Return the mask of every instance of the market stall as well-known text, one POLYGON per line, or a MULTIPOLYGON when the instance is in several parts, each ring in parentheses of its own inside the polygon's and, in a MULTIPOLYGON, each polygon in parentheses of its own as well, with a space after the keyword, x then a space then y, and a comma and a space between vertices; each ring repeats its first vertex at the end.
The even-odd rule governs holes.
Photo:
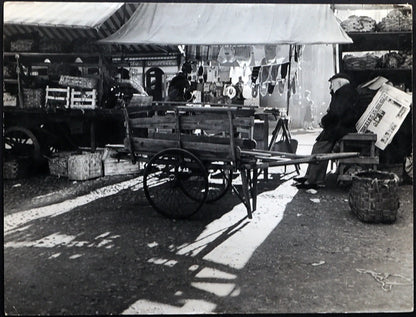
MULTIPOLYGON (((105 65, 119 62, 121 66, 138 66, 143 68, 142 77, 146 66, 144 59, 154 53, 147 53, 144 57, 137 53, 126 54, 126 47, 155 48, 162 59, 173 58, 178 62, 178 44, 190 58, 193 44, 200 49, 205 46, 212 51, 218 49, 218 54, 214 58, 220 65, 205 59, 198 66, 202 66, 202 74, 197 78, 199 67, 195 70, 194 92, 201 92, 201 101, 214 101, 205 99, 207 91, 215 92, 215 102, 234 103, 237 92, 229 80, 220 81, 219 68, 242 62, 251 73, 252 80, 240 90, 252 96, 270 91, 276 87, 287 97, 287 113, 291 94, 296 88, 297 72, 301 61, 302 45, 342 43, 351 43, 350 39, 340 27, 329 7, 325 5, 259 4, 220 4, 130 3, 123 5, 110 3, 105 11, 97 11, 91 7, 81 10, 79 6, 76 12, 84 12, 88 17, 79 18, 79 14, 61 14, 61 10, 71 11, 68 7, 48 6, 36 9, 49 13, 36 15, 22 11, 23 19, 10 15, 11 7, 5 8, 6 24, 10 27, 8 33, 16 38, 15 30, 28 32, 27 27, 35 27, 43 35, 51 39, 57 36, 69 41, 85 30, 103 45, 89 42, 90 52, 74 51, 68 52, 61 46, 59 54, 49 47, 42 52, 33 52, 34 48, 14 49, 4 53, 12 65, 18 62, 23 65, 32 63, 31 67, 19 73, 40 79, 42 68, 47 68, 47 77, 53 61, 59 58, 59 66, 71 66, 76 75, 69 71, 55 78, 55 84, 62 83, 62 75, 66 76, 68 91, 60 91, 64 96, 54 96, 65 100, 59 106, 48 106, 59 103, 57 98, 50 102, 44 102, 42 94, 35 91, 39 87, 29 87, 31 95, 23 96, 23 89, 18 89, 17 100, 32 100, 23 103, 13 109, 5 111, 5 122, 30 122, 30 126, 23 126, 30 131, 46 125, 41 121, 33 121, 32 113, 44 113, 41 118, 51 118, 49 111, 69 123, 69 132, 83 131, 88 133, 79 135, 81 147, 88 140, 92 149, 97 145, 95 134, 102 136, 105 143, 111 143, 117 133, 110 131, 108 122, 103 122, 104 135, 99 132, 96 119, 106 111, 110 120, 119 116, 110 109, 101 109, 106 98, 101 95, 96 102, 94 95, 102 93, 101 87, 105 84, 105 65), (76 104, 66 101, 65 94, 71 97, 81 89, 81 100, 76 104), (110 36, 104 32, 98 31, 106 22, 110 18, 110 36), (76 124, 75 116, 66 116, 67 111, 79 114, 80 123, 76 124), (78 81, 79 77, 88 77, 91 81, 78 81), (114 50, 121 47, 122 51, 116 57, 114 50), (61 33, 63 25, 70 33, 61 33), (33 109, 25 109, 27 105, 35 105, 33 109), (230 59, 229 52, 233 52, 234 60, 230 59), (112 56, 107 61, 103 56, 112 56), (102 16, 97 18, 92 12, 102 16), (92 89, 93 82, 98 86, 92 89), (87 105, 80 104, 88 100, 87 105), (19 120, 25 115, 26 120, 19 120)), ((27 133, 20 143, 25 143, 28 138, 31 144, 39 143, 37 130, 34 141, 27 133)), ((47 126, 61 127, 61 120, 47 126)), ((152 86, 152 79, 150 75, 148 88, 152 86)), ((32 146, 39 155, 38 146, 32 146)), ((56 150, 48 144, 47 149, 56 150)), ((83 47, 78 43, 75 48, 83 47)), ((20 79, 11 84, 20 83, 20 79)), ((55 129, 52 134, 58 135, 55 129)), ((58 134, 60 140, 65 139, 58 134)), ((101 6, 97 3, 90 5, 101 6)))
POLYGON ((124 82, 124 59, 133 54, 143 66, 149 59, 153 62, 171 60, 176 63, 179 52, 176 46, 134 45, 113 45, 104 47, 94 44, 97 40, 110 35, 126 22, 137 7, 138 3, 86 3, 38 2, 7 2, 4 7, 3 95, 6 154, 7 158, 13 160, 17 157, 28 157, 33 161, 43 164, 45 155, 50 156, 53 152, 88 147, 92 149, 112 142, 117 143, 121 142, 123 129, 120 110, 116 105, 125 97, 130 97, 135 90, 134 84, 124 82), (119 92, 110 94, 114 85, 119 92), (118 58, 121 62, 113 61, 118 58))
MULTIPOLYGON (((273 105, 273 108, 279 108, 278 124, 284 120, 282 125, 287 132, 287 116, 289 112, 290 99, 299 87, 299 77, 302 61, 303 45, 317 45, 352 42, 340 26, 328 5, 284 4, 208 4, 142 3, 126 24, 113 34, 98 42, 105 44, 150 44, 169 45, 176 44, 184 47, 186 63, 190 64, 190 78, 195 102, 210 104, 243 104, 249 106, 258 105, 259 96, 271 95, 275 90, 287 99, 284 105, 273 105), (240 77, 232 73, 235 66, 239 66, 243 71, 240 77)), ((268 126, 264 124, 257 140, 261 149, 271 149, 274 145, 269 143, 267 138, 268 126)), ((267 117, 260 109, 256 117, 267 122, 267 117)), ((296 150, 289 145, 288 149, 296 150)))
POLYGON ((354 42, 353 44, 345 44, 339 45, 339 65, 340 71, 347 73, 353 80, 361 97, 360 107, 368 113, 373 112, 374 121, 371 128, 361 122, 357 122, 357 130, 363 132, 368 129, 378 135, 376 145, 379 151, 380 164, 378 168, 393 171, 400 176, 404 174, 404 163, 412 154, 412 108, 411 103, 413 86, 412 82, 413 72, 413 50, 412 39, 413 33, 412 8, 409 4, 379 5, 366 4, 358 6, 344 5, 335 5, 335 13, 341 21, 341 25, 354 42), (394 91, 392 99, 396 100, 396 105, 386 109, 380 108, 379 93, 394 91), (401 110, 398 104, 402 105, 407 110, 394 117, 393 115, 397 109, 401 110), (389 81, 390 86, 380 85, 389 81), (403 98, 409 102, 402 102, 403 98), (389 114, 383 118, 384 113, 389 114), (392 90, 391 86, 397 88, 392 90), (378 101, 379 106, 375 107, 378 101))
POLYGON ((112 35, 98 42, 105 44, 129 44, 184 45, 186 50, 186 59, 194 63, 191 79, 195 82, 195 89, 203 96, 209 90, 213 96, 227 95, 234 97, 234 93, 227 91, 226 87, 230 85, 230 67, 237 65, 248 70, 244 77, 254 74, 242 89, 245 94, 253 95, 270 93, 276 86, 289 99, 291 89, 295 91, 298 70, 301 62, 302 45, 345 43, 352 43, 352 41, 341 28, 328 5, 304 4, 254 4, 160 3, 142 3, 125 25, 112 35))

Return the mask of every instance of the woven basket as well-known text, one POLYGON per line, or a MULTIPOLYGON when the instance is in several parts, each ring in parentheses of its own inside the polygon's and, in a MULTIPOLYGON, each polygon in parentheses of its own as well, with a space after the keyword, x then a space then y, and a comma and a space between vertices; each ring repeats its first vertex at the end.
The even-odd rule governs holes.
POLYGON ((368 170, 366 171, 358 172, 352 175, 352 185, 349 194, 349 204, 352 211, 360 221, 374 223, 392 223, 396 220, 397 212, 399 207, 398 184, 399 180, 397 174, 379 171, 368 170))
POLYGON ((28 158, 22 157, 24 158, 20 158, 4 161, 3 166, 3 178, 6 179, 15 179, 24 178, 28 176, 30 171, 31 162, 30 158, 28 158))
POLYGON ((76 153, 71 152, 67 151, 69 152, 60 152, 53 155, 48 161, 49 171, 51 175, 54 175, 59 177, 64 176, 62 177, 67 177, 68 175, 68 160, 71 155, 76 153))
POLYGON ((40 89, 37 89, 23 88, 23 97, 24 103, 23 107, 26 108, 40 108, 43 106, 44 102, 45 93, 44 89, 38 88, 40 89))

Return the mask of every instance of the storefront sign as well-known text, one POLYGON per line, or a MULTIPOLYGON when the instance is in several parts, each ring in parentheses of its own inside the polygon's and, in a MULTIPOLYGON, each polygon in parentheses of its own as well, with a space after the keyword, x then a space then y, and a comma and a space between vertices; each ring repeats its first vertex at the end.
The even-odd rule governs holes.
POLYGON ((147 67, 151 67, 172 66, 178 66, 178 62, 177 59, 173 59, 175 60, 148 60, 146 61, 146 65, 147 67))
POLYGON ((154 57, 155 58, 149 57, 131 57, 121 58, 117 57, 112 59, 113 64, 114 63, 121 63, 126 64, 131 67, 140 67, 144 66, 149 67, 153 67, 174 66, 178 66, 178 62, 176 58, 174 59, 165 59, 154 57))

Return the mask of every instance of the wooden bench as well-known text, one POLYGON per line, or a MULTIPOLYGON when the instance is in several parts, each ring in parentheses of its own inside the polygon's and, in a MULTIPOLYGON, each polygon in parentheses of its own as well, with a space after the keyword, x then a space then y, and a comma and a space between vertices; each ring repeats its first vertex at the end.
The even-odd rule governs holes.
POLYGON ((378 149, 376 148, 375 143, 377 139, 377 135, 372 133, 349 133, 343 137, 340 141, 340 153, 347 152, 358 152, 361 154, 357 157, 347 158, 337 160, 338 164, 338 174, 337 181, 340 182, 347 181, 351 181, 352 177, 351 174, 347 173, 347 169, 353 165, 357 165, 363 168, 376 170, 379 163, 378 149))

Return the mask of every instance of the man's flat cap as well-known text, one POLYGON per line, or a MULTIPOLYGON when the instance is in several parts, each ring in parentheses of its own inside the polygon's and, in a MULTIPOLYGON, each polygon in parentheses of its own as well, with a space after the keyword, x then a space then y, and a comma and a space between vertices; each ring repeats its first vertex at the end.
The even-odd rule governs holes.
POLYGON ((337 78, 342 78, 346 79, 350 82, 352 81, 351 77, 344 73, 338 73, 334 75, 330 78, 329 79, 328 81, 331 81, 337 78))

